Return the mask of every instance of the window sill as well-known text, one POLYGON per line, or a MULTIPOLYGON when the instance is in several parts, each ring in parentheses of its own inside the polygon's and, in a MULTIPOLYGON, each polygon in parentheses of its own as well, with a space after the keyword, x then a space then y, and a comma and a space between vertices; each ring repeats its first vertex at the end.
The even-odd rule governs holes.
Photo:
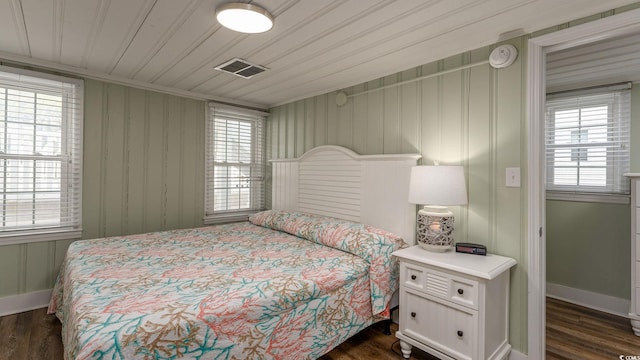
POLYGON ((609 194, 587 193, 558 192, 556 191, 546 191, 546 199, 549 200, 565 201, 580 202, 603 203, 622 204, 630 204, 630 196, 623 194, 609 194))
POLYGON ((203 218, 205 225, 211 225, 227 223, 248 221, 248 217, 252 214, 262 211, 260 210, 247 210, 249 211, 234 212, 208 215, 203 218))
POLYGON ((32 243, 41 242, 63 240, 76 240, 82 238, 82 229, 78 229, 70 230, 66 229, 60 230, 23 231, 17 232, 9 232, 4 234, 0 234, 0 246, 32 243))

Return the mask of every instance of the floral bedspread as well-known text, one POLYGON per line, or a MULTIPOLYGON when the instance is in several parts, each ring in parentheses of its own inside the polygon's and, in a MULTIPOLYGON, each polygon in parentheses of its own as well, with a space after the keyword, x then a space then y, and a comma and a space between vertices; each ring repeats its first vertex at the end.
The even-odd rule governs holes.
MULTIPOLYGON (((258 225, 242 223, 73 242, 69 248, 53 292, 48 312, 57 314, 63 325, 62 334, 66 359, 315 359, 375 321, 388 315, 388 304, 383 304, 397 286, 397 267, 386 254, 387 272, 393 274, 386 280, 372 273, 380 272, 381 260, 371 252, 381 244, 358 251, 355 246, 336 243, 336 247, 322 243, 327 236, 302 238, 273 229, 264 222, 283 216, 298 223, 291 228, 300 230, 308 220, 315 224, 306 228, 328 227, 333 221, 349 244, 365 237, 380 243, 382 234, 362 235, 363 228, 346 231, 345 224, 330 218, 320 225, 315 218, 304 219, 305 214, 288 214, 270 211, 252 216, 251 220, 258 225)), ((392 238, 393 247, 403 245, 392 238)))

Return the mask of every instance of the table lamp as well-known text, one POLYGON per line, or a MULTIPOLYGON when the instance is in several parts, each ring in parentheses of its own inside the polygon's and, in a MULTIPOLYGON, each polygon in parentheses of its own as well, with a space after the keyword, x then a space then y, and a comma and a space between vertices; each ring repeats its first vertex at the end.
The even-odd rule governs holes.
POLYGON ((411 168, 409 199, 409 203, 425 205, 418 213, 417 220, 417 242, 424 249, 435 252, 443 252, 451 250, 453 246, 454 214, 446 207, 452 205, 467 205, 467 194, 463 166, 445 166, 435 165, 433 166, 416 166, 411 168))

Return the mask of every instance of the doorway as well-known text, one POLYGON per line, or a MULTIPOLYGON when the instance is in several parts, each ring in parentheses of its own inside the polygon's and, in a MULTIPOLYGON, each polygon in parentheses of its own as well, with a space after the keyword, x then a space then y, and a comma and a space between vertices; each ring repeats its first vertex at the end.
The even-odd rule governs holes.
POLYGON ((545 357, 545 331, 546 263, 545 185, 544 128, 546 88, 546 54, 608 39, 640 31, 640 9, 635 9, 624 13, 531 39, 528 45, 528 110, 527 125, 528 183, 527 198, 529 211, 527 231, 528 253, 528 359, 541 359, 545 357))

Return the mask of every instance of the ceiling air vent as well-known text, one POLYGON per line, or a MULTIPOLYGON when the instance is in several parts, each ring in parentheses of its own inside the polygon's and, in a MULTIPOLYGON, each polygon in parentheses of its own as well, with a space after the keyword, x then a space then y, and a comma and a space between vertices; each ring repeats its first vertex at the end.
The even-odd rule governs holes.
POLYGON ((215 67, 215 69, 235 75, 244 78, 248 79, 259 73, 263 72, 267 70, 267 68, 258 65, 252 64, 244 60, 237 58, 233 59, 215 67))

